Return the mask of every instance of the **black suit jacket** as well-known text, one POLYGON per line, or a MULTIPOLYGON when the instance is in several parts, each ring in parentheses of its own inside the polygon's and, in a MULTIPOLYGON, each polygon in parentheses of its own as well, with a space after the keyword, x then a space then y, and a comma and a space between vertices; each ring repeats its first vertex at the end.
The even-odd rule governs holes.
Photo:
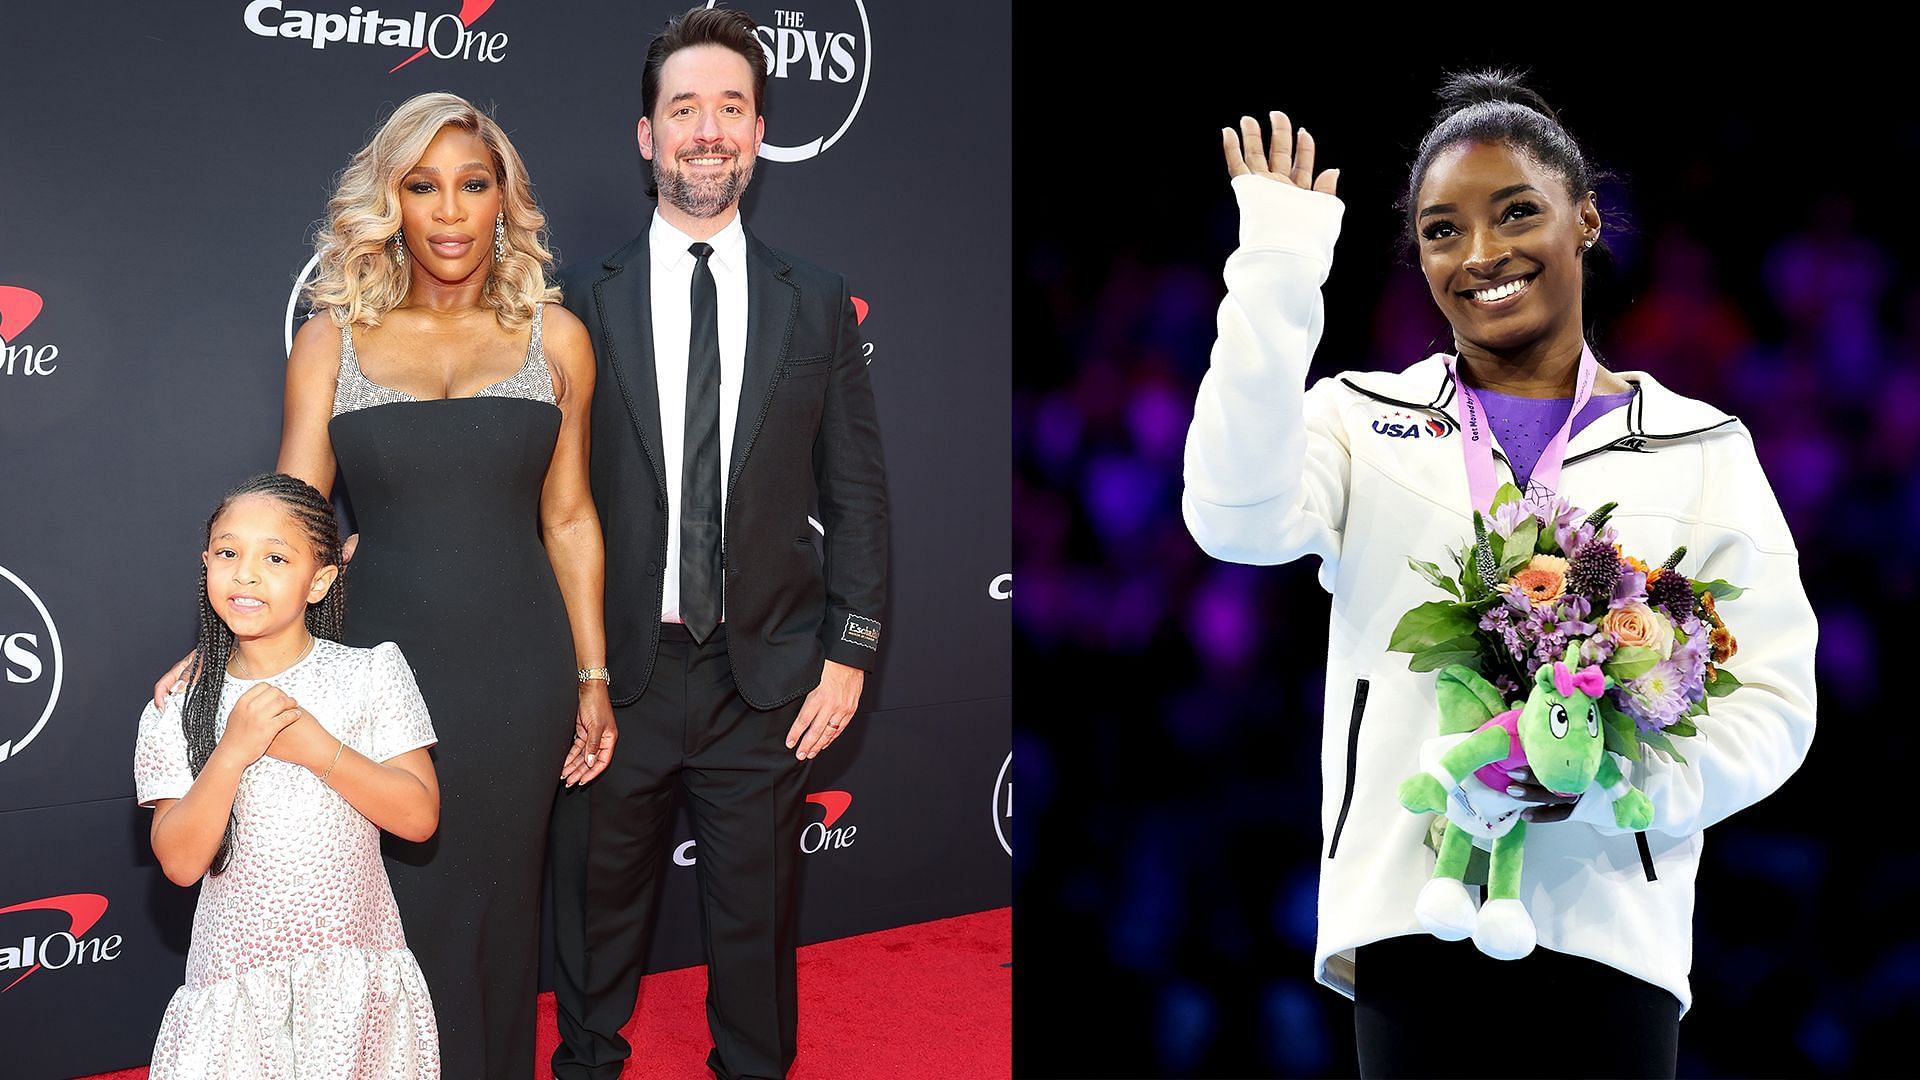
MULTIPOLYGON (((723 533, 726 637, 735 680, 745 701, 761 709, 788 703, 817 686, 824 658, 868 670, 877 660, 885 595, 888 537, 887 499, 875 406, 850 296, 843 276, 779 253, 746 233, 748 312, 744 373, 731 452, 723 533), (806 519, 816 503, 826 535, 819 537, 806 519)), ((625 706, 641 697, 657 655, 663 586, 668 543, 668 505, 680 478, 666 478, 652 343, 649 237, 645 231, 601 263, 572 266, 560 275, 565 304, 584 322, 593 340, 598 374, 591 415, 590 479, 605 538, 607 642, 613 702, 625 706)))

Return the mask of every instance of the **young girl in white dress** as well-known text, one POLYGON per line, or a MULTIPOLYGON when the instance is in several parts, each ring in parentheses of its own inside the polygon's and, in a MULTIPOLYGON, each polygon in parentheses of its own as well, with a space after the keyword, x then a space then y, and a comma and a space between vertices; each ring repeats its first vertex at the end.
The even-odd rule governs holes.
POLYGON ((428 991, 405 937, 380 855, 381 829, 415 842, 430 838, 438 824, 439 792, 427 748, 437 740, 410 668, 393 642, 362 650, 337 643, 344 602, 340 539, 330 503, 298 478, 270 473, 230 491, 210 520, 203 560, 199 637, 185 690, 142 714, 135 759, 138 800, 153 809, 151 845, 169 879, 184 887, 202 881, 183 985, 168 1005, 155 1042, 152 1078, 438 1078, 438 1031, 428 991))

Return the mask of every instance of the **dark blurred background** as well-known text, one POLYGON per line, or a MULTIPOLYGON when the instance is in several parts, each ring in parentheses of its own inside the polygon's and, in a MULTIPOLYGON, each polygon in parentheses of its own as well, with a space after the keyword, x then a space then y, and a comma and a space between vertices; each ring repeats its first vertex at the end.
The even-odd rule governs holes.
MULTIPOLYGON (((1197 550, 1180 520, 1181 455, 1238 221, 1219 150, 1219 128, 1278 107, 1312 132, 1347 204, 1312 379, 1346 369, 1400 369, 1451 341, 1407 250, 1395 205, 1444 71, 1492 65, 1524 68, 1599 168, 1607 247, 1586 302, 1595 345, 1614 369, 1639 369, 1743 418, 1800 545, 1803 577, 1820 619, 1820 731, 1806 764, 1774 797, 1709 830, 1698 884, 1691 1012, 1681 1026, 1681 1076, 1875 1075, 1908 1060, 1920 997, 1920 848, 1897 776, 1920 744, 1899 688, 1878 686, 1915 604, 1920 496, 1920 222, 1912 189, 1920 135, 1897 69, 1790 41, 1751 51, 1718 25, 1691 27, 1610 9, 1607 23, 1541 22, 1536 12, 1453 9, 1331 28, 1323 11, 1308 29, 1293 4, 1236 11, 1214 4, 1142 22, 1016 18, 1015 396, 1016 710, 1016 1076, 1352 1075, 1355 1068, 1349 1003, 1311 980, 1321 785, 1317 745, 1328 609, 1312 560, 1269 569, 1218 563, 1197 550)), ((1478 1009, 1480 1000, 1539 1000, 1540 986, 1440 992, 1434 1008, 1478 1009)), ((1583 1002, 1589 1035, 1606 1039, 1602 1003, 1583 1002)))

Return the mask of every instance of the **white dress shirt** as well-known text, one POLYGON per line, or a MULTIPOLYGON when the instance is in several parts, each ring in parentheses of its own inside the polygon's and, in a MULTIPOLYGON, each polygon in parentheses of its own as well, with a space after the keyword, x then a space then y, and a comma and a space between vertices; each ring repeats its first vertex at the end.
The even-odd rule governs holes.
MULTIPOLYGON (((691 282, 696 259, 687 249, 696 241, 662 219, 656 211, 649 233, 653 349, 660 413, 665 478, 670 490, 667 552, 661 620, 680 623, 680 575, 681 485, 685 446, 686 391, 689 351, 691 282)), ((748 298, 745 236, 737 209, 731 221, 717 234, 705 241, 714 248, 707 260, 716 285, 721 378, 720 419, 722 516, 724 521, 727 479, 731 474, 731 452, 743 377, 748 298)))

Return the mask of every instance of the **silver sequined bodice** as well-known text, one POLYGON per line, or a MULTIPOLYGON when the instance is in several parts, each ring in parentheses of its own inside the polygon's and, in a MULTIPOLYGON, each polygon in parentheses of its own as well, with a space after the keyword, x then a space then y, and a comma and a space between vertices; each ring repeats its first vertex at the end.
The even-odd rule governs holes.
MULTIPOLYGON (((354 346, 351 325, 341 326, 341 360, 336 381, 333 410, 334 415, 394 402, 410 402, 418 400, 407 393, 371 382, 360 368, 354 346)), ((544 356, 541 331, 544 307, 537 304, 532 321, 529 344, 521 366, 511 375, 480 390, 474 397, 515 397, 554 404, 555 400, 552 376, 544 356)))

